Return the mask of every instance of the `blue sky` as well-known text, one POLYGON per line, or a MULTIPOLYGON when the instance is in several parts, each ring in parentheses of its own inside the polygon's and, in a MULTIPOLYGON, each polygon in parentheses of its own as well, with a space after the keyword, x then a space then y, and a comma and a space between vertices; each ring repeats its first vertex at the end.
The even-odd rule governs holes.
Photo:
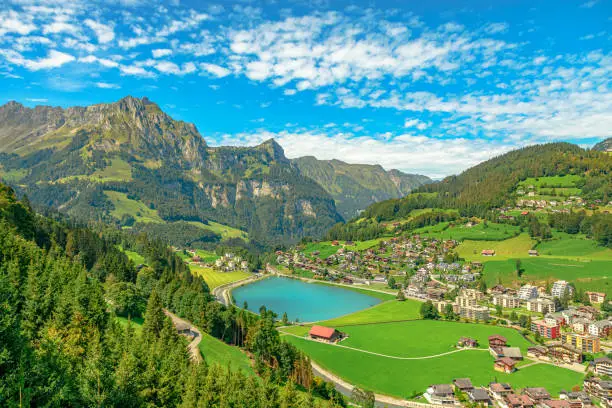
POLYGON ((74 0, 68 6, 61 1, 7 0, 0 5, 0 104, 14 99, 29 106, 44 104, 66 106, 112 102, 126 95, 147 96, 175 118, 193 122, 210 145, 254 145, 274 136, 291 158, 310 154, 322 159, 336 158, 354 163, 378 163, 386 167, 438 177, 454 173, 513 148, 548 141, 570 141, 586 146, 612 135, 611 48, 612 1, 477 1, 359 1, 291 0, 202 2, 185 0, 166 2, 132 0, 95 2, 74 0))

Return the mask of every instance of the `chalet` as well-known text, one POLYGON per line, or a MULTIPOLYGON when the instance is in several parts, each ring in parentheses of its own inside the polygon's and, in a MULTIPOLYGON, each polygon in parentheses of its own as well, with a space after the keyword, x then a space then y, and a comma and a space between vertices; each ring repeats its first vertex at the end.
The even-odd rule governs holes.
POLYGON ((527 350, 527 356, 530 357, 540 359, 548 359, 548 350, 546 347, 542 346, 532 346, 534 347, 529 347, 527 350))
POLYGON ((485 249, 481 251, 481 255, 484 256, 495 256, 495 250, 489 249, 485 249))
POLYGON ((582 352, 572 346, 568 344, 564 344, 559 342, 555 342, 547 346, 548 348, 548 354, 552 360, 557 361, 562 361, 566 363, 582 363, 582 352))
POLYGON ((501 401, 507 396, 513 393, 513 389, 509 384, 505 383, 490 383, 488 388, 492 396, 497 400, 501 401))
POLYGON ((534 249, 530 250, 529 249, 528 254, 530 256, 539 256, 539 254, 537 250, 532 250, 534 249))
POLYGON ((453 386, 455 390, 458 390, 462 392, 466 392, 470 391, 474 389, 474 387, 470 379, 468 378, 459 378, 453 380, 453 386))
POLYGON ((342 336, 340 332, 334 328, 330 328, 322 326, 315 325, 310 329, 309 334, 310 338, 318 340, 323 340, 329 342, 335 342, 339 340, 342 336))
POLYGON ((550 393, 544 388, 542 387, 530 387, 532 388, 527 388, 523 389, 523 394, 526 395, 537 404, 545 400, 549 400, 551 397, 550 393))
POLYGON ((490 289, 491 294, 496 295, 502 295, 506 292, 506 288, 502 285, 498 284, 499 285, 496 285, 490 289))
POLYGON ((502 351, 503 357, 506 357, 515 360, 522 360, 523 358, 520 348, 516 347, 502 347, 502 351))
POLYGON ((603 376, 612 376, 612 359, 605 357, 596 358, 592 363, 593 370, 595 374, 603 376))
POLYGON ((350 240, 347 241, 346 240, 344 245, 347 246, 354 246, 354 242, 350 240))
POLYGON ((475 388, 467 392, 470 400, 473 404, 483 405, 487 406, 491 404, 491 400, 489 395, 487 391, 483 388, 475 388))
POLYGON ((571 408, 581 408, 594 407, 593 402, 587 393, 583 391, 570 391, 572 392, 560 391, 560 398, 569 402, 571 408))
POLYGON ((503 347, 507 346, 507 340, 504 336, 498 335, 493 335, 488 337, 489 346, 496 346, 503 347))
POLYGON ((601 400, 604 406, 612 407, 612 381, 607 380, 603 380, 599 378, 595 377, 586 378, 583 383, 583 388, 586 393, 590 396, 601 400))
POLYGON ((608 320, 600 320, 602 321, 597 321, 590 324, 588 328, 588 332, 593 336, 602 337, 607 337, 612 330, 612 322, 608 320))
POLYGON ((515 371, 516 367, 516 361, 510 358, 506 357, 502 357, 502 358, 497 359, 494 364, 494 369, 497 371, 507 373, 511 373, 515 371))
POLYGON ((459 347, 474 348, 478 347, 478 342, 476 339, 465 337, 461 337, 457 343, 459 347))
POLYGON ((192 261, 198 263, 202 261, 200 260, 202 260, 200 256, 196 255, 192 257, 192 261))
POLYGON ((506 396, 505 401, 505 405, 509 408, 530 408, 534 407, 534 402, 526 395, 518 395, 513 393, 506 396))
POLYGON ((455 405, 456 401, 452 386, 448 384, 436 384, 430 386, 427 390, 426 394, 426 398, 433 404, 448 405, 455 405))
POLYGON ((565 400, 545 400, 541 402, 540 406, 543 408, 571 408, 569 401, 565 400))
POLYGON ((586 294, 589 298, 590 302, 594 304, 600 304, 604 302, 606 297, 606 293, 600 292, 591 292, 587 291, 586 294))
POLYGON ((189 337, 195 337, 196 333, 192 330, 192 326, 188 323, 184 321, 176 321, 174 324, 175 328, 180 335, 183 335, 189 337))

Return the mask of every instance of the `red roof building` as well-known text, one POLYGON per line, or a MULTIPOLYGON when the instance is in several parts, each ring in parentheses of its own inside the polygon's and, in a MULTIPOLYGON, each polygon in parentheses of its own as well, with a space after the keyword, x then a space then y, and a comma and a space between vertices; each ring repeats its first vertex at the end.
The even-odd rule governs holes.
POLYGON ((488 340, 489 342, 489 346, 505 347, 507 344, 507 340, 504 336, 498 335, 491 335, 493 336, 489 336, 488 340))
POLYGON ((331 342, 338 340, 340 337, 340 332, 334 328, 330 328, 316 325, 311 328, 309 332, 309 336, 314 339, 325 340, 331 342))

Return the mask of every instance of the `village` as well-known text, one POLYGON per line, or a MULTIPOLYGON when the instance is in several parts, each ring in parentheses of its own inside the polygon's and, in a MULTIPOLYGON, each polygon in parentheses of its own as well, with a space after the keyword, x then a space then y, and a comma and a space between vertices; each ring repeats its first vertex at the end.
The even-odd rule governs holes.
MULTIPOLYGON (((551 364, 587 374, 582 389, 562 391, 557 400, 544 388, 534 386, 516 390, 506 383, 491 383, 486 387, 473 387, 469 378, 459 378, 448 384, 432 384, 422 396, 431 404, 458 405, 466 403, 498 406, 503 408, 534 407, 556 408, 593 406, 598 401, 603 406, 612 406, 612 360, 605 355, 611 351, 612 320, 604 315, 598 307, 606 301, 606 293, 591 291, 584 293, 588 300, 587 304, 571 302, 575 288, 568 282, 560 279, 543 286, 527 283, 519 287, 505 287, 499 284, 489 288, 482 284, 482 264, 478 262, 461 262, 454 252, 458 241, 427 238, 414 235, 409 237, 396 237, 382 240, 374 247, 358 250, 352 241, 332 241, 330 245, 338 249, 328 256, 320 256, 327 249, 308 251, 300 246, 291 251, 276 251, 276 260, 279 266, 299 276, 340 284, 397 291, 399 298, 408 298, 431 304, 437 316, 450 320, 503 326, 516 329, 532 344, 525 352, 509 343, 503 335, 489 336, 487 345, 492 358, 491 364, 495 371, 510 374, 534 364, 551 364)), ((308 334, 309 339, 337 344, 348 336, 333 328, 313 325, 308 334)), ((479 348, 478 340, 466 336, 456 339, 456 349, 479 348)), ((481 257, 495 256, 495 250, 482 250, 481 257)), ((529 250, 527 256, 539 256, 536 250, 529 250)))

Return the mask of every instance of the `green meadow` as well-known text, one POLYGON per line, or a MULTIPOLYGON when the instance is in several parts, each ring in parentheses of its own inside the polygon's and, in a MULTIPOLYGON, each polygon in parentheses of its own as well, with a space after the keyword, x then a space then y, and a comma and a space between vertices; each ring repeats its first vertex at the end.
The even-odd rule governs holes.
MULTIPOLYGON (((438 357, 414 360, 404 360, 379 356, 290 336, 283 336, 287 340, 306 353, 318 364, 352 384, 377 392, 406 399, 416 392, 424 392, 429 385, 439 383, 450 383, 454 378, 469 377, 475 385, 485 385, 494 381, 508 382, 517 388, 532 386, 544 386, 554 395, 558 395, 561 389, 569 389, 582 383, 583 374, 546 364, 539 364, 525 368, 511 374, 500 373, 493 370, 493 358, 486 350, 467 350, 438 357)), ((380 325, 379 330, 384 330, 384 325, 380 325)), ((397 347, 401 347, 402 343, 398 342, 397 347)))
POLYGON ((463 258, 470 261, 490 262, 492 260, 526 257, 528 256, 528 251, 534 247, 536 241, 530 238, 527 233, 523 233, 515 237, 501 241, 487 241, 465 240, 458 246, 457 251, 458 255, 463 258), (482 256, 481 253, 485 249, 492 249, 496 251, 495 257, 482 256))
POLYGON ((190 269, 193 275, 202 277, 211 290, 219 286, 247 278, 253 275, 251 273, 242 271, 224 272, 218 271, 208 267, 202 267, 194 265, 190 265, 190 269))
POLYGON ((249 359, 246 354, 237 347, 229 345, 205 333, 202 333, 202 339, 198 347, 203 357, 208 364, 218 364, 224 367, 229 365, 233 370, 240 369, 244 374, 255 375, 249 359))
POLYGON ((140 201, 131 199, 127 197, 127 194, 121 192, 111 191, 104 191, 105 194, 113 204, 114 208, 111 212, 111 215, 115 218, 120 219, 125 215, 132 215, 136 222, 149 223, 149 222, 158 223, 165 223, 159 216, 156 210, 150 208, 140 201))
POLYGON ((452 239, 460 241, 467 240, 489 240, 494 241, 505 240, 520 234, 520 228, 509 224, 487 223, 481 222, 473 226, 469 227, 464 224, 459 224, 451 225, 451 223, 445 222, 433 226, 429 226, 417 229, 412 232, 415 234, 419 234, 422 236, 447 240, 452 239))

